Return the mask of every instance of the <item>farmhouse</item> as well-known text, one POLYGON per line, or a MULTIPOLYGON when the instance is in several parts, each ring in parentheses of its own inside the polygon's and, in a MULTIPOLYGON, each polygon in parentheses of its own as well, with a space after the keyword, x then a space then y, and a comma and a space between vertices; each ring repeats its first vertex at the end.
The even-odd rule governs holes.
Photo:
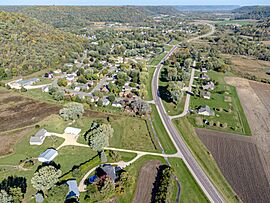
POLYGON ((205 105, 203 106, 201 106, 198 111, 199 116, 200 115, 209 116, 214 116, 215 115, 213 111, 211 110, 209 106, 205 105))
POLYGON ((211 80, 209 83, 208 81, 206 85, 202 85, 203 90, 214 90, 215 86, 213 82, 211 80))
POLYGON ((42 129, 38 131, 35 135, 30 137, 30 145, 39 145, 43 144, 44 140, 45 140, 46 136, 50 136, 50 133, 46 132, 48 131, 44 129, 42 129))
POLYGON ((65 134, 77 135, 75 136, 79 135, 80 131, 81 133, 81 129, 72 127, 67 127, 64 131, 65 134))
POLYGON ((112 165, 108 164, 103 164, 98 168, 101 169, 97 172, 100 174, 100 177, 105 176, 109 177, 114 182, 116 181, 118 177, 116 173, 122 169, 118 166, 114 167, 112 165))
POLYGON ((36 83, 36 82, 40 81, 39 78, 33 78, 25 80, 21 79, 14 81, 13 81, 7 84, 13 89, 21 89, 21 88, 26 86, 30 86, 36 83))
POLYGON ((40 162, 44 162, 47 163, 52 161, 58 154, 57 150, 53 149, 47 149, 46 151, 39 155, 38 159, 40 162))
MULTIPOLYGON (((78 203, 78 199, 80 195, 77 184, 77 181, 75 180, 69 180, 65 183, 69 186, 69 190, 68 193, 66 197, 66 200, 75 199, 76 199, 78 203)), ((72 202, 74 202, 73 200, 72 202)))

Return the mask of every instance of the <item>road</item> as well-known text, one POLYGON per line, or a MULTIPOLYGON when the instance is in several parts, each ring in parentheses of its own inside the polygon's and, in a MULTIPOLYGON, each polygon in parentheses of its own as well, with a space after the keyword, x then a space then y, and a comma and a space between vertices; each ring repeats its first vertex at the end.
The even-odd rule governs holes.
MULTIPOLYGON (((152 92, 155 103, 157 107, 158 112, 163 124, 167 131, 178 152, 181 153, 182 158, 191 173, 209 200, 214 203, 221 203, 225 202, 222 196, 204 172, 190 151, 179 133, 172 122, 170 118, 167 114, 164 108, 160 96, 159 98, 158 87, 159 77, 162 66, 162 62, 168 58, 174 53, 178 46, 174 46, 161 61, 157 66, 152 80, 152 92)), ((208 24, 211 28, 211 32, 193 39, 188 40, 188 42, 195 40, 200 38, 209 36, 214 33, 215 29, 212 25, 208 24)))

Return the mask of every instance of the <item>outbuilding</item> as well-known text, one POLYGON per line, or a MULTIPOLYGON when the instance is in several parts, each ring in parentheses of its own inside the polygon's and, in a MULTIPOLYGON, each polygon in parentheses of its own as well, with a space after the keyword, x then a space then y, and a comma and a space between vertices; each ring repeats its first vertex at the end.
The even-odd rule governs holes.
POLYGON ((39 161, 42 162, 48 163, 52 161, 53 161, 53 160, 58 154, 57 150, 51 148, 49 149, 48 149, 44 152, 41 154, 40 155, 38 158, 39 161))
POLYGON ((30 145, 39 145, 43 144, 44 140, 45 140, 46 136, 50 136, 50 134, 47 130, 43 129, 40 129, 35 135, 30 137, 30 145))
POLYGON ((66 198, 67 200, 72 199, 76 199, 77 201, 80 195, 77 184, 77 182, 74 178, 73 180, 69 180, 65 183, 69 186, 69 190, 66 198))

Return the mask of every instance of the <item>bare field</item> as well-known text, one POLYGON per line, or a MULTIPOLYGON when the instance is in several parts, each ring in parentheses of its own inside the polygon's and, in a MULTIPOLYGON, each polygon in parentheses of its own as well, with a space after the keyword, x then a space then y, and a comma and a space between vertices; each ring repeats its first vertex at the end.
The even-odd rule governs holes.
POLYGON ((196 132, 201 140, 206 146, 209 150, 215 159, 217 163, 223 174, 243 202, 250 203, 262 203, 269 202, 270 198, 270 186, 263 168, 257 148, 253 141, 252 137, 245 137, 233 134, 226 133, 220 132, 204 129, 196 129, 196 132))
POLYGON ((48 104, 44 102, 36 101, 13 93, 2 90, 0 90, 0 107, 1 105, 0 114, 0 128, 2 132, 19 128, 35 124, 50 115, 59 112, 60 107, 56 105, 48 104))
POLYGON ((233 65, 232 67, 237 71, 245 72, 258 77, 259 78, 270 79, 270 75, 266 74, 267 71, 270 71, 270 63, 269 61, 265 61, 252 59, 248 57, 239 56, 229 55, 223 55, 227 58, 230 59, 233 65))
POLYGON ((157 160, 152 160, 150 161, 149 161, 141 168, 137 182, 137 185, 133 201, 133 203, 147 203, 151 202, 152 192, 154 185, 155 180, 158 172, 158 167, 160 166, 161 162, 157 160))

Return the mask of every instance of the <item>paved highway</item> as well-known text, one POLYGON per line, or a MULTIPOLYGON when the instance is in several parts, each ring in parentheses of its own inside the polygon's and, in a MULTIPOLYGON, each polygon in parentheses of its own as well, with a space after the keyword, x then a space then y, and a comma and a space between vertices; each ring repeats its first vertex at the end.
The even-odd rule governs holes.
MULTIPOLYGON (((174 46, 161 61, 157 66, 152 80, 152 90, 153 98, 162 121, 164 126, 168 133, 178 152, 180 153, 183 160, 193 176, 205 194, 211 202, 216 203, 221 203, 225 202, 222 196, 207 176, 202 169, 195 159, 182 138, 164 109, 161 99, 158 92, 158 81, 160 73, 162 66, 162 62, 173 54, 177 48, 177 46, 174 46)), ((199 38, 208 36, 214 33, 214 26, 210 25, 212 31, 204 35, 199 37, 193 38, 195 39, 199 39, 199 38)), ((193 40, 193 39, 187 41, 189 42, 193 40)))

